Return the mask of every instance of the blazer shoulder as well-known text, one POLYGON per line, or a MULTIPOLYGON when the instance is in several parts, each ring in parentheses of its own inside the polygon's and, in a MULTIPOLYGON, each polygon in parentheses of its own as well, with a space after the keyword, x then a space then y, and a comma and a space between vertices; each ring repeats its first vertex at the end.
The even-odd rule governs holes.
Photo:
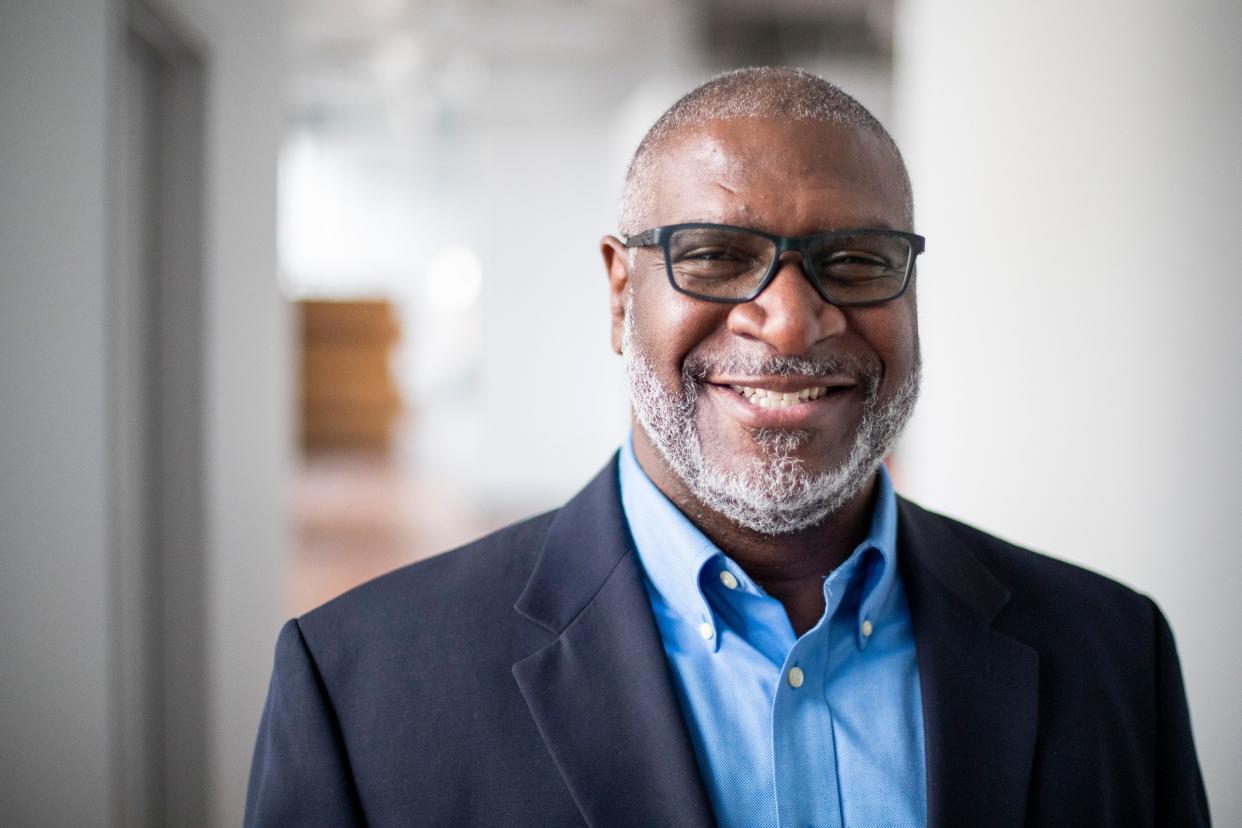
POLYGON ((327 640, 373 640, 378 636, 389 637, 402 634, 403 628, 415 624, 424 629, 465 623, 484 624, 501 610, 508 612, 523 589, 541 549, 547 529, 557 509, 502 528, 465 545, 391 571, 346 592, 296 619, 312 650, 327 640))
POLYGON ((1087 591, 1097 597, 1106 597, 1124 602, 1147 601, 1146 597, 1127 586, 1103 574, 1045 553, 1021 546, 957 519, 936 513, 903 499, 902 505, 913 513, 921 521, 935 523, 969 549, 983 563, 991 568, 1004 581, 1018 580, 1024 586, 1079 590, 1087 591))
POLYGON ((979 561, 1011 595, 1005 613, 1011 621, 1029 625, 1045 625, 1090 638, 1093 631, 1112 640, 1132 636, 1136 628, 1152 631, 1161 618, 1159 610, 1149 597, 1118 581, 1082 566, 1013 543, 958 520, 935 513, 903 499, 902 506, 924 531, 934 526, 934 533, 952 540, 979 561))

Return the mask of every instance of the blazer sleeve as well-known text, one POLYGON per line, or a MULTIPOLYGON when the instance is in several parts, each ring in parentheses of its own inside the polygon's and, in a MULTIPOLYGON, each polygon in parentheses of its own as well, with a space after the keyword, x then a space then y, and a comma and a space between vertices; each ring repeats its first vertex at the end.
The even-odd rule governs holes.
POLYGON ((276 646, 275 663, 252 762, 245 814, 245 826, 349 826, 365 824, 357 791, 352 778, 340 728, 322 680, 296 619, 283 626, 276 646))
POLYGON ((1205 790, 1195 749, 1187 703, 1179 661, 1171 629, 1163 614, 1153 603, 1156 627, 1157 688, 1156 824, 1164 826, 1211 826, 1205 790))

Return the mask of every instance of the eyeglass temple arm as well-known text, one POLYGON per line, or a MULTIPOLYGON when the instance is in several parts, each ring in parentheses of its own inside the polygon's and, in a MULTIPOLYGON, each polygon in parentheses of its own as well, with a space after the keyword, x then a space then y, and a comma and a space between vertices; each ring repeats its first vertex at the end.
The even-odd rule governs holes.
POLYGON ((651 229, 626 238, 623 244, 627 247, 639 247, 657 244, 657 230, 651 229))

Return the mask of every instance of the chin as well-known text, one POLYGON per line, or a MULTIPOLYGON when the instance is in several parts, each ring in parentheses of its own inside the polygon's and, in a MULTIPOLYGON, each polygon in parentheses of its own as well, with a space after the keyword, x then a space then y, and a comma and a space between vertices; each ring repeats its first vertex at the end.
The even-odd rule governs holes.
POLYGON ((718 430, 700 422, 699 434, 702 442, 704 462, 725 472, 731 469, 738 472, 754 471, 796 462, 807 474, 833 474, 849 464, 852 447, 858 438, 859 426, 855 424, 848 436, 831 434, 819 429, 739 428, 735 426, 718 430))
POLYGON ((810 467, 794 448, 800 438, 791 432, 777 435, 767 435, 764 442, 757 442, 758 452, 749 456, 734 454, 726 458, 704 457, 702 466, 690 473, 687 485, 703 505, 738 525, 763 535, 789 534, 818 525, 854 500, 870 480, 880 462, 863 449, 851 451, 841 462, 826 461, 810 467))

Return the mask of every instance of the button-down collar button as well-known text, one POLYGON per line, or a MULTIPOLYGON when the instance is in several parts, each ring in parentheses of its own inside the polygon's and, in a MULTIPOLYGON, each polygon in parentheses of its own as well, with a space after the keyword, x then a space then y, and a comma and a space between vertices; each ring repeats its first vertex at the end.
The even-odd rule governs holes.
POLYGON ((714 635, 714 629, 711 624, 707 622, 703 622, 698 629, 700 636, 705 640, 710 640, 714 635))
POLYGON ((869 619, 865 619, 862 623, 861 628, 861 633, 864 638, 870 637, 874 628, 872 623, 869 619))
POLYGON ((738 588, 739 583, 736 577, 728 570, 724 570, 720 572, 720 579, 725 587, 731 590, 738 588))
POLYGON ((792 688, 796 689, 802 686, 804 682, 804 674, 800 667, 794 666, 788 671, 787 680, 789 684, 792 688))

